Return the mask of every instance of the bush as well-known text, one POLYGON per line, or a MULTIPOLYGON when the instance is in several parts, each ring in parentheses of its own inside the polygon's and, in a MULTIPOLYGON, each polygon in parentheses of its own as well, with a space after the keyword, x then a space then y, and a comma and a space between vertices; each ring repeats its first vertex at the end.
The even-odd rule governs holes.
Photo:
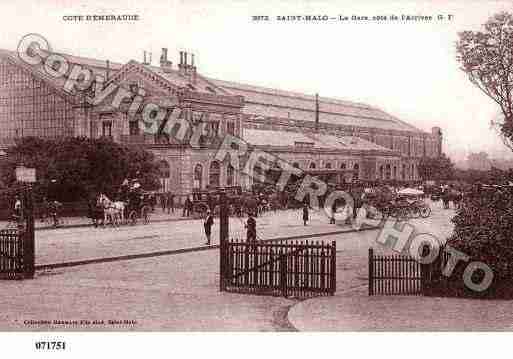
POLYGON ((455 225, 454 233, 447 239, 447 244, 469 256, 469 261, 480 261, 485 263, 493 270, 494 280, 490 288, 482 293, 475 293, 463 288, 461 280, 464 266, 458 266, 452 276, 446 280, 444 291, 450 295, 480 297, 513 297, 513 288, 511 287, 513 267, 513 187, 491 187, 475 186, 465 199, 452 221, 455 225))

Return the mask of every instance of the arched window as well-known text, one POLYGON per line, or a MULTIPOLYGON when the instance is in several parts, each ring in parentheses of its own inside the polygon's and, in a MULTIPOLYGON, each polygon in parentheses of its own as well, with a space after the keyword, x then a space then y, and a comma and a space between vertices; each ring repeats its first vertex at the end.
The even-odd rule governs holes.
POLYGON ((300 168, 299 163, 298 162, 294 162, 293 165, 294 168, 300 168))
POLYGON ((202 187, 202 182, 203 168, 201 164, 197 164, 194 169, 194 181, 193 185, 195 189, 201 189, 202 187))
POLYGON ((395 165, 393 168, 393 179, 396 179, 397 177, 397 168, 395 165))
POLYGON ((219 162, 215 161, 213 161, 210 166, 209 177, 209 186, 212 187, 220 187, 220 166, 219 162))
POLYGON ((387 164, 385 167, 385 179, 388 180, 391 178, 391 168, 390 164, 387 164))
POLYGON ((309 168, 311 169, 315 169, 316 167, 316 166, 315 162, 311 162, 313 163, 310 163, 309 168))
POLYGON ((346 169, 346 163, 342 163, 340 167, 343 171, 344 170, 346 169))
POLYGON ((353 180, 355 181, 359 180, 359 164, 354 164, 353 169, 354 170, 353 175, 353 180))
POLYGON ((229 186, 233 186, 234 184, 234 167, 230 164, 228 164, 227 170, 227 174, 226 185, 229 186))
POLYGON ((160 178, 170 178, 170 167, 169 163, 165 160, 161 160, 158 164, 160 178))
POLYGON ((329 162, 325 164, 325 168, 327 169, 331 169, 332 168, 331 163, 330 164, 329 162))

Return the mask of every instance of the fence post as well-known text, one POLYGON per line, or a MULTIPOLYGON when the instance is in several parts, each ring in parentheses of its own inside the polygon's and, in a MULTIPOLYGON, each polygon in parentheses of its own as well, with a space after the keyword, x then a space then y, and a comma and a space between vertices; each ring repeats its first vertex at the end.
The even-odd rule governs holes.
POLYGON ((374 280, 374 261, 373 248, 369 248, 368 255, 368 295, 370 296, 374 295, 374 288, 373 284, 374 280))
POLYGON ((286 269, 287 271, 286 264, 287 256, 285 251, 284 250, 280 257, 280 285, 282 293, 282 296, 287 297, 287 276, 286 269))
POLYGON ((18 238, 18 240, 22 240, 23 246, 23 255, 24 277, 27 278, 33 278, 35 273, 35 241, 34 218, 34 212, 32 188, 29 186, 24 188, 24 199, 22 208, 25 222, 25 227, 23 232, 18 232, 22 238, 18 238))
POLYGON ((220 291, 225 291, 226 287, 225 281, 226 273, 226 265, 228 253, 228 247, 227 243, 229 235, 229 227, 228 208, 226 194, 224 191, 221 191, 219 200, 220 202, 220 243, 219 247, 220 249, 219 253, 220 261, 220 276, 219 281, 220 287, 220 291))
POLYGON ((336 290, 336 242, 332 240, 331 257, 331 295, 334 295, 336 290))

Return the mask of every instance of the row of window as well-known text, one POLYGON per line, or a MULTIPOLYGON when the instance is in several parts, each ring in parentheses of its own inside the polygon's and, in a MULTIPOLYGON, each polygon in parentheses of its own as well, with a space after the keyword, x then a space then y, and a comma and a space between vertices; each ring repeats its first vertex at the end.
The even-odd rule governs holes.
POLYGON ((408 165, 402 163, 400 176, 398 176, 398 167, 393 165, 393 168, 390 164, 384 165, 386 166, 380 165, 378 173, 378 179, 388 180, 393 179, 400 179, 405 180, 410 179, 415 177, 415 164, 408 165))
MULTIPOLYGON (((208 175, 208 185, 211 187, 219 187, 221 184, 221 166, 219 162, 213 161, 210 165, 208 175)), ((193 184, 194 188, 199 189, 203 188, 203 174, 204 172, 203 165, 197 164, 194 168, 193 180, 193 184)), ((235 184, 234 179, 234 175, 235 171, 234 167, 229 163, 227 167, 226 178, 226 186, 232 186, 235 184)))

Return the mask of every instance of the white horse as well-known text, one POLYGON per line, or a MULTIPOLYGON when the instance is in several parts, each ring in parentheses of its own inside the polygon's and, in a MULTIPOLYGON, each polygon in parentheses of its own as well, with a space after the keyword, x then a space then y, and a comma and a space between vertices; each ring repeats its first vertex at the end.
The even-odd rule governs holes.
POLYGON ((109 199, 104 193, 101 193, 98 198, 97 204, 102 207, 104 211, 104 227, 107 221, 107 218, 110 218, 111 223, 115 226, 119 224, 119 221, 123 224, 125 220, 124 216, 126 204, 125 202, 119 201, 114 202, 109 199))

